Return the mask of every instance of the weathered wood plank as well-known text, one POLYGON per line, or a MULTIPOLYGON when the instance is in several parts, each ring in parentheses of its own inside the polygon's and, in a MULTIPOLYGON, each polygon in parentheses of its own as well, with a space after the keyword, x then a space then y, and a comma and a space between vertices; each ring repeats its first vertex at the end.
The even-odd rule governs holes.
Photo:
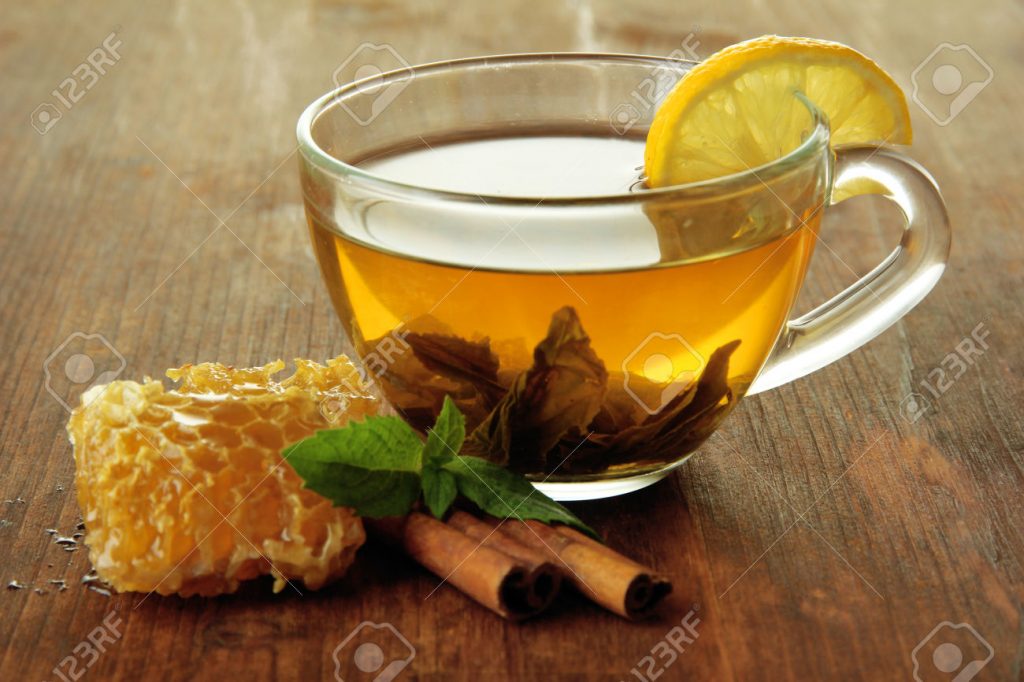
MULTIPOLYGON (((937 6, 927 3, 721 3, 698 9, 660 1, 484 4, 331 2, 247 5, 186 3, 162 9, 113 0, 99 4, 7 7, 0 33, 0 64, 5 94, 0 100, 0 311, 0 395, 0 583, 18 580, 43 590, 0 591, 0 679, 54 679, 53 669, 113 610, 120 634, 88 671, 89 679, 332 678, 334 650, 361 621, 389 622, 416 648, 408 679, 638 679, 629 673, 696 603, 700 636, 659 679, 910 679, 913 648, 941 622, 970 623, 995 652, 977 680, 1021 678, 1021 606, 1024 581, 1024 443, 1019 406, 1024 398, 1021 301, 1024 209, 1017 116, 1024 105, 1021 5, 1007 1, 937 6), (293 126, 301 107, 330 86, 333 69, 362 41, 390 43, 410 62, 510 51, 597 50, 669 53, 693 30, 702 54, 758 33, 810 35, 846 41, 878 59, 910 92, 912 71, 940 43, 968 44, 991 66, 996 78, 952 123, 942 128, 912 104, 917 141, 911 152, 934 173, 944 189, 956 231, 953 257, 944 280, 918 309, 866 349, 800 382, 748 400, 698 455, 667 482, 617 501, 580 505, 579 512, 619 547, 669 572, 678 587, 661 618, 630 625, 578 599, 568 599, 540 619, 521 625, 506 624, 449 588, 433 591, 435 579, 384 550, 369 549, 346 580, 319 593, 271 595, 264 581, 217 600, 99 595, 78 583, 89 567, 85 551, 64 552, 44 529, 72 530, 78 518, 64 410, 45 389, 43 363, 70 333, 100 332, 126 360, 125 376, 137 377, 188 361, 264 362, 275 357, 324 357, 347 348, 306 244, 295 170, 293 126), (115 29, 123 58, 43 136, 33 131, 28 116, 115 29), (990 348, 913 424, 901 416, 900 403, 982 322, 990 348), (64 593, 46 581, 66 578, 64 593)), ((830 212, 816 257, 800 305, 805 311, 871 268, 897 241, 894 211, 863 198, 830 212)))

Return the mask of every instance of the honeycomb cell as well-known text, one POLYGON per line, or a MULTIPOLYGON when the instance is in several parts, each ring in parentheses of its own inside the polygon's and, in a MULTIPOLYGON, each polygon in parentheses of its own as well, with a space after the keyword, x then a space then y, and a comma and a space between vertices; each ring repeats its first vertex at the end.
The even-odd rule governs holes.
POLYGON ((302 481, 280 455, 281 447, 323 429, 377 413, 379 403, 364 386, 354 366, 343 355, 323 364, 297 359, 295 374, 279 382, 271 377, 285 367, 280 360, 261 367, 239 369, 215 363, 188 365, 166 372, 180 387, 167 391, 160 381, 118 381, 89 390, 67 424, 76 463, 76 483, 91 559, 98 574, 118 590, 206 596, 235 591, 242 580, 272 574, 276 593, 290 581, 302 581, 308 589, 317 589, 345 572, 365 538, 361 520, 348 508, 336 507, 315 493, 301 487, 302 481))

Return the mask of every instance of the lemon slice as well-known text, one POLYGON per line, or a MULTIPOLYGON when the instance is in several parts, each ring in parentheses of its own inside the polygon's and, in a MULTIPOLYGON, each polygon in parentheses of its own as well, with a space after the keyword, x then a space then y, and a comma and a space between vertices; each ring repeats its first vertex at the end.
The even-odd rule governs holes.
POLYGON ((645 146, 645 169, 649 186, 659 187, 714 178, 750 169, 779 158, 798 146, 811 128, 811 115, 795 93, 801 92, 830 118, 832 145, 878 143, 910 144, 912 136, 908 107, 903 93, 892 77, 866 56, 843 44, 815 39, 765 36, 724 48, 688 72, 676 85, 656 112, 645 146))

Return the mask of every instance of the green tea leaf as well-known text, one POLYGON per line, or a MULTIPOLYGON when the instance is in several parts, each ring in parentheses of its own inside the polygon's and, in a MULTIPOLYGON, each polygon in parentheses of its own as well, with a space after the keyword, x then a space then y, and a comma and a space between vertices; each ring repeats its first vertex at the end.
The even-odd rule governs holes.
POLYGON ((422 486, 424 501, 427 507, 436 518, 442 518, 454 501, 458 493, 456 478, 451 472, 445 469, 428 463, 422 473, 422 486))
POLYGON ((423 459, 425 463, 434 463, 439 466, 451 460, 461 449, 465 436, 465 419, 449 396, 445 396, 442 408, 433 427, 429 429, 427 442, 423 452, 423 459))
POLYGON ((351 507, 361 516, 374 517, 406 514, 419 497, 422 442, 411 428, 397 417, 371 417, 362 422, 351 422, 345 428, 325 430, 285 448, 282 454, 304 481, 304 486, 331 500, 334 505, 351 507))
POLYGON ((566 524, 599 539, 598 535, 570 511, 535 488, 527 479, 500 466, 477 457, 459 456, 444 466, 445 470, 452 473, 456 479, 459 492, 486 513, 498 518, 533 519, 548 523, 555 522, 566 524))

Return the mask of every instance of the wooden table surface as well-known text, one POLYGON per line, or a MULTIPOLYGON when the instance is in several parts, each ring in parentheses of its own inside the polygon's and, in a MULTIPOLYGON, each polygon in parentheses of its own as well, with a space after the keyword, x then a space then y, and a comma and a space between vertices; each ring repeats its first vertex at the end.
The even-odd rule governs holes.
MULTIPOLYGON (((260 4, 183 2, 163 8, 131 2, 6 4, 0 32, 0 188, 0 368, 0 580, 29 586, 0 592, 0 679, 74 679, 72 668, 89 679, 332 679, 334 651, 361 622, 389 623, 412 645, 416 656, 397 679, 641 679, 632 669, 664 679, 913 679, 915 646, 951 642, 971 658, 992 656, 976 680, 1020 680, 1024 661, 1024 505, 1022 290, 1021 112, 1024 106, 1021 3, 840 2, 709 3, 703 10, 665 1, 460 3, 324 0, 260 4), (65 357, 84 334, 100 334, 125 362, 122 377, 160 375, 165 367, 210 359, 243 365, 299 356, 323 359, 348 348, 307 245, 296 172, 294 124, 304 105, 331 86, 332 74, 362 43, 388 44, 409 63, 513 51, 601 50, 668 54, 686 40, 703 56, 737 40, 769 32, 839 39, 875 57, 910 93, 912 73, 943 43, 971 46, 954 54, 969 83, 994 78, 945 126, 912 102, 916 158, 931 170, 944 190, 956 236, 945 278, 919 307, 870 345, 806 379, 746 401, 695 458, 659 486, 617 500, 575 506, 613 545, 669 573, 678 587, 658 619, 632 625, 572 597, 536 621, 510 625, 445 586, 417 566, 370 548, 343 581, 319 592, 271 594, 265 580, 219 599, 105 596, 79 583, 90 567, 86 551, 63 551, 45 529, 71 533, 78 519, 65 408, 52 396, 67 387, 65 357), (693 608, 698 636, 674 661, 646 657, 693 608), (958 373, 950 355, 974 331, 989 348, 958 373), (922 414, 909 414, 905 396, 929 391, 940 394, 922 414), (114 642, 80 645, 105 620, 117 624, 114 642), (97 49, 110 58, 96 78, 80 67, 97 49)), ((800 305, 805 310, 851 283, 891 250, 900 232, 896 210, 878 199, 859 199, 830 211, 800 305)), ((118 357, 93 338, 96 365, 106 370, 118 357)), ((920 666, 922 679, 949 679, 927 655, 920 666)), ((931 58, 952 60, 948 46, 931 58)))

